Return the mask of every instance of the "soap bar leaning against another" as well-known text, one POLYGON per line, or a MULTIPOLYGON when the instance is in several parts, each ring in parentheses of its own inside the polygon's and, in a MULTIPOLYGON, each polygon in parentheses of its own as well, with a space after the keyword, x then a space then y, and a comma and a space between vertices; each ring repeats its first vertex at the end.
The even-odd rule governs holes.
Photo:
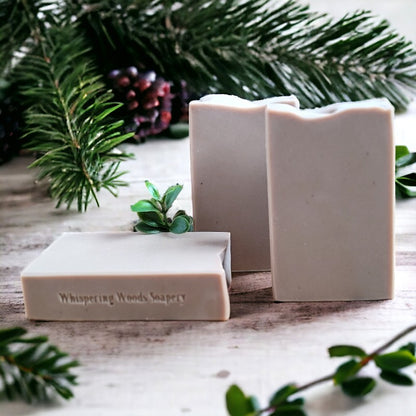
POLYGON ((149 235, 130 232, 110 233, 65 233, 54 242, 21 273, 27 318, 36 320, 106 321, 111 320, 228 320, 230 313, 228 287, 231 282, 230 255, 230 233, 194 233, 178 234, 165 233, 149 235))
POLYGON ((265 139, 265 116, 266 106, 271 103, 285 103, 298 107, 298 100, 294 97, 276 97, 252 102, 235 96, 218 94, 206 96, 199 100, 190 102, 190 129, 193 214, 196 231, 231 231, 232 271, 251 271, 270 270, 270 258, 265 139))
POLYGON ((357 102, 336 104, 313 110, 297 110, 290 106, 270 105, 267 111, 267 127, 268 173, 273 294, 276 301, 361 300, 387 299, 393 297, 394 246, 393 222, 394 208, 394 166, 393 107, 385 98, 357 102))

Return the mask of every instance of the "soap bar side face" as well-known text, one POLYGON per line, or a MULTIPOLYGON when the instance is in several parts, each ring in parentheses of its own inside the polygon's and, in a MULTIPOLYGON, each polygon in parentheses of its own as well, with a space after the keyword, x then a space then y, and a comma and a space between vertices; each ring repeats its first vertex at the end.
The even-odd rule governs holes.
POLYGON ((270 270, 269 232, 268 223, 266 159, 265 148, 265 109, 267 104, 273 101, 287 102, 288 104, 299 105, 295 97, 281 97, 253 102, 230 96, 212 95, 190 103, 191 169, 192 183, 193 213, 196 231, 227 231, 231 233, 232 271, 270 270))
POLYGON ((321 110, 314 115, 309 112, 304 118, 301 111, 287 111, 280 106, 269 106, 267 118, 268 172, 273 292, 275 300, 292 301, 383 299, 391 298, 393 294, 394 248, 393 222, 394 206, 394 148, 392 128, 393 111, 391 107, 384 108, 375 100, 374 104, 369 103, 367 108, 354 108, 354 102, 340 108, 332 107, 330 113, 321 110))
POLYGON ((37 320, 225 320, 230 316, 228 288, 231 278, 229 263, 230 233, 189 233, 178 235, 167 233, 150 235, 128 232, 111 233, 66 233, 56 240, 22 271, 21 275, 27 318, 37 320))
POLYGON ((25 295, 26 315, 28 319, 37 320, 78 321, 149 320, 206 320, 223 321, 229 319, 230 309, 226 281, 224 274, 201 275, 188 276, 157 276, 105 277, 101 276, 91 277, 72 277, 22 278, 23 288, 25 295))

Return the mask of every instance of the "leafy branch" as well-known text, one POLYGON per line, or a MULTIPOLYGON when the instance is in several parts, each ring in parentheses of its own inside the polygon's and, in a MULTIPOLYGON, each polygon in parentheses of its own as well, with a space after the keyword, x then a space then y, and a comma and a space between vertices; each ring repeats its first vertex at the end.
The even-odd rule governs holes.
POLYGON ((261 409, 255 396, 246 396, 239 386, 233 384, 226 393, 226 403, 229 416, 258 416, 262 415, 277 416, 307 416, 304 406, 305 400, 297 395, 319 384, 331 381, 342 389, 343 393, 351 397, 363 397, 372 391, 376 385, 375 379, 371 377, 358 375, 360 371, 372 361, 380 371, 380 378, 392 384, 403 386, 413 385, 413 380, 401 370, 416 363, 415 350, 416 344, 411 342, 392 352, 385 353, 385 351, 399 340, 411 332, 416 330, 416 324, 401 332, 371 353, 366 353, 362 348, 351 345, 336 345, 328 349, 329 357, 351 357, 337 368, 334 373, 320 378, 303 385, 299 385, 292 383, 286 385, 276 391, 272 396, 267 406, 261 409))
POLYGON ((71 373, 72 368, 79 366, 78 362, 70 358, 67 353, 62 352, 55 346, 48 343, 48 337, 40 336, 29 338, 22 338, 28 332, 23 328, 15 327, 13 328, 0 329, 0 392, 9 400, 22 399, 28 403, 49 401, 55 394, 69 400, 73 397, 71 386, 76 385, 76 376, 71 373))
POLYGON ((396 194, 397 197, 402 198, 416 197, 416 172, 405 172, 406 168, 416 163, 416 152, 410 152, 406 146, 396 146, 396 157, 395 166, 396 176, 395 180, 396 194))
POLYGON ((137 212, 139 219, 135 225, 133 230, 151 234, 162 232, 172 232, 178 234, 184 233, 189 231, 193 231, 193 218, 187 214, 182 210, 177 211, 173 217, 168 217, 168 213, 179 194, 183 190, 183 185, 177 184, 168 188, 162 196, 157 188, 146 179, 145 184, 152 197, 151 199, 141 200, 130 207, 133 212, 137 212))

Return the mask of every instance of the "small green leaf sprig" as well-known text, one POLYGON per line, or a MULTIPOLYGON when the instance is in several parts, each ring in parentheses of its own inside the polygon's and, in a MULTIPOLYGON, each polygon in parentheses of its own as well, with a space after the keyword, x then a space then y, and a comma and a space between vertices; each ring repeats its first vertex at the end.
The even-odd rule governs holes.
POLYGON ((258 416, 262 415, 275 416, 307 416, 304 406, 305 402, 304 398, 297 395, 302 392, 316 385, 326 382, 331 381, 342 389, 343 393, 351 397, 363 397, 372 391, 376 385, 375 378, 359 375, 360 370, 372 361, 380 371, 380 377, 389 383, 402 386, 413 386, 413 380, 401 370, 416 363, 415 351, 416 343, 409 343, 392 352, 384 353, 390 346, 409 333, 416 330, 416 324, 401 332, 392 339, 373 352, 368 354, 362 348, 351 345, 336 345, 328 349, 329 357, 349 357, 349 359, 338 367, 334 373, 303 385, 292 383, 286 385, 276 391, 272 396, 267 407, 261 409, 255 396, 247 396, 238 385, 233 385, 226 391, 226 404, 229 416, 258 416))
POLYGON ((12 328, 0 329, 0 400, 5 398, 9 400, 22 399, 28 403, 41 402, 47 402, 57 395, 67 400, 73 397, 71 386, 76 385, 76 376, 70 372, 73 367, 79 366, 78 362, 70 358, 67 353, 61 351, 55 346, 48 343, 48 338, 44 336, 38 336, 30 338, 22 338, 28 332, 22 327, 14 327, 12 328))
POLYGON ((183 185, 177 184, 169 187, 162 196, 157 188, 150 182, 146 179, 145 184, 152 197, 151 199, 141 200, 131 206, 131 210, 137 213, 139 219, 133 230, 151 234, 162 232, 171 232, 177 234, 193 231, 193 218, 187 214, 182 210, 177 211, 173 217, 168 217, 168 213, 179 194, 183 190, 183 185))
POLYGON ((405 173, 403 172, 404 168, 408 167, 416 163, 416 152, 410 152, 406 146, 396 146, 395 175, 395 179, 396 197, 403 198, 407 198, 416 197, 416 172, 405 173))

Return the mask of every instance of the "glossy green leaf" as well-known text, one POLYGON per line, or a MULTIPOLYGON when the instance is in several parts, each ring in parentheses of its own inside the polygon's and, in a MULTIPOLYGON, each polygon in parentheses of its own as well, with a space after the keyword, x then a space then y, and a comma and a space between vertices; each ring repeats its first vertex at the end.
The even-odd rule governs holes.
POLYGON ((159 199, 160 201, 160 194, 158 190, 150 181, 146 180, 145 183, 146 186, 149 191, 154 199, 158 201, 159 199))
POLYGON ((162 200, 165 206, 166 211, 168 211, 169 210, 183 188, 183 185, 175 184, 177 185, 171 186, 169 187, 164 194, 162 198, 162 200))
POLYGON ((189 124, 187 123, 178 123, 170 125, 168 132, 169 136, 176 139, 184 138, 188 136, 189 134, 189 124))
POLYGON ((414 172, 401 176, 397 177, 396 180, 398 180, 402 185, 407 186, 411 186, 416 187, 416 172, 414 172))
POLYGON ((341 385, 342 391, 347 395, 353 397, 360 397, 364 396, 369 393, 373 390, 376 384, 375 379, 368 377, 358 377, 350 380, 344 381, 341 385))
POLYGON ((383 370, 391 371, 395 371, 406 367, 416 363, 416 359, 414 355, 410 351, 406 350, 400 350, 393 352, 376 356, 374 360, 376 365, 383 370))
POLYGON ((275 410, 270 416, 307 416, 306 412, 305 411, 302 407, 290 405, 284 405, 275 410))
POLYGON ((140 221, 141 222, 136 223, 134 227, 135 231, 142 232, 148 234, 156 234, 162 232, 157 228, 153 227, 145 223, 140 221))
POLYGON ((257 397, 252 395, 251 395, 247 397, 247 401, 249 402, 249 407, 251 407, 252 408, 254 412, 260 409, 260 405, 257 397))
POLYGON ((395 163, 396 169, 402 168, 410 165, 414 163, 416 163, 416 154, 414 151, 413 153, 409 153, 397 159, 395 163))
POLYGON ((293 400, 289 401, 288 402, 288 403, 294 405, 303 406, 305 402, 304 398, 300 397, 293 400))
POLYGON ((404 386, 409 386, 413 385, 413 380, 408 376, 400 372, 396 371, 390 371, 384 370, 380 372, 380 377, 386 381, 392 384, 404 386))
POLYGON ((150 200, 141 200, 139 201, 133 205, 131 205, 131 210, 134 212, 160 212, 160 211, 156 205, 155 207, 155 203, 150 200))
POLYGON ((159 212, 139 212, 138 215, 141 220, 150 226, 158 228, 158 227, 162 227, 166 228, 166 226, 163 215, 159 212))
POLYGON ((408 148, 405 146, 401 145, 397 145, 396 147, 395 145, 395 159, 396 161, 401 158, 409 154, 410 153, 408 148))
POLYGON ((328 350, 330 357, 340 357, 347 356, 364 357, 367 355, 365 351, 359 347, 350 345, 337 345, 329 348, 328 350))
POLYGON ((275 392, 269 402, 269 405, 275 407, 273 406, 278 406, 283 403, 286 402, 289 397, 293 394, 297 392, 297 386, 293 384, 289 384, 284 386, 275 392))
POLYGON ((335 384, 340 384, 352 377, 361 369, 360 363, 356 360, 352 359, 340 365, 337 369, 334 375, 333 379, 335 384))
POLYGON ((173 218, 173 219, 177 217, 178 216, 187 216, 186 212, 183 210, 178 210, 175 214, 173 218))
POLYGON ((170 225, 169 227, 170 231, 176 234, 181 234, 189 231, 191 225, 189 220, 187 216, 177 216, 170 225))
POLYGON ((396 198, 411 198, 416 197, 416 189, 409 188, 409 187, 401 183, 401 177, 397 178, 396 177, 395 188, 396 194, 396 198))
POLYGON ((226 405, 228 412, 230 416, 247 416, 252 414, 256 410, 253 405, 253 400, 245 396, 244 392, 236 385, 232 385, 226 392, 226 405))
POLYGON ((405 350, 409 351, 412 355, 415 355, 416 353, 416 343, 413 342, 409 342, 409 343, 401 347, 400 350, 405 350))

